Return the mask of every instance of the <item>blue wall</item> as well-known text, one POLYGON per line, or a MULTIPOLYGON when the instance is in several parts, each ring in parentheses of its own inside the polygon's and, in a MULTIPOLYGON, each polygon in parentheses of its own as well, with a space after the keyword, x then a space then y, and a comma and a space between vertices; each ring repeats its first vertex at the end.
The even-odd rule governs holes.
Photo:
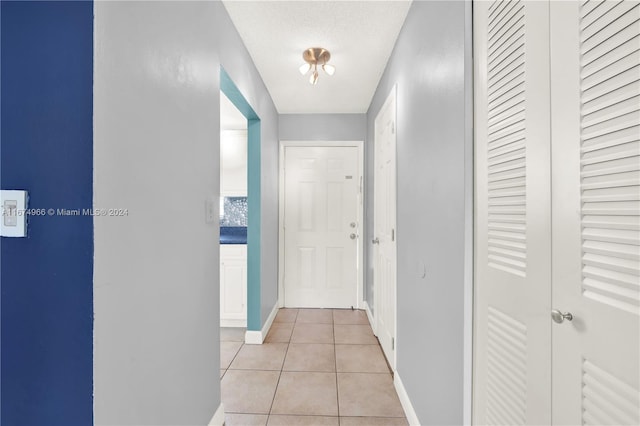
MULTIPOLYGON (((1 424, 6 425, 90 425, 92 421, 93 224, 91 216, 67 217, 55 216, 31 217, 27 238, 1 238, 1 424)), ((1 130, 0 177, 2 189, 25 189, 29 191, 31 208, 91 208, 92 202, 93 6, 92 2, 3 2, 1 6, 1 130)))

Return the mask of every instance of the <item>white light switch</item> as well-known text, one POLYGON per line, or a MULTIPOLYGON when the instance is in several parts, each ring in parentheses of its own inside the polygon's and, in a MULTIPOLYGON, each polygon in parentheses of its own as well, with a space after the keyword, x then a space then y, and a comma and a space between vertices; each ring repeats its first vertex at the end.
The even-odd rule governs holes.
POLYGON ((214 223, 216 218, 216 200, 215 202, 214 197, 211 196, 206 198, 205 203, 205 223, 210 224, 214 223))
POLYGON ((0 207, 2 215, 2 219, 0 222, 0 236, 11 237, 26 237, 26 231, 27 201, 28 197, 26 191, 16 190, 2 190, 0 193, 0 207))

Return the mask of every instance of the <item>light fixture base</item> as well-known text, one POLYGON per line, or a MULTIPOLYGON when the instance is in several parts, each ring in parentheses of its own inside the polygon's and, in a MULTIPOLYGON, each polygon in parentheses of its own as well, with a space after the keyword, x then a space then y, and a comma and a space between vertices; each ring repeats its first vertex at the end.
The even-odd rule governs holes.
POLYGON ((330 52, 323 48, 316 47, 314 48, 310 48, 303 51, 303 59, 308 63, 312 65, 317 64, 323 64, 329 61, 331 57, 330 52))

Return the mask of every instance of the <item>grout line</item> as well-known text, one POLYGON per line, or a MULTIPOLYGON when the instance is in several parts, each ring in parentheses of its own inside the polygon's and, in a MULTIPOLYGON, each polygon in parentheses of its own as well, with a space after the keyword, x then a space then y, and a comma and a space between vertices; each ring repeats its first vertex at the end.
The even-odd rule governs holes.
POLYGON ((338 417, 338 423, 340 426, 340 412, 339 393, 338 380, 337 357, 336 345, 335 330, 335 325, 336 327, 334 315, 335 311, 332 311, 332 319, 334 320, 332 329, 333 333, 334 360, 335 373, 336 393, 336 398, 338 417))
MULTIPOLYGON (((238 349, 233 357, 230 362, 228 366, 225 370, 227 370, 231 369, 231 366, 241 350, 244 346, 245 344, 246 343, 242 342, 240 347, 238 349)), ((226 372, 225 373, 226 375, 226 372)))
MULTIPOLYGON (((273 406, 279 385, 280 380, 283 372, 284 363, 285 363, 290 345, 291 337, 290 337, 288 342, 287 343, 287 348, 285 352, 285 356, 283 357, 282 364, 280 368, 278 379, 275 387, 273 396, 271 404, 269 408, 268 416, 270 416, 273 408, 273 406)), ((293 331, 292 329, 292 333, 293 335, 293 331)), ((268 419, 267 417, 267 421, 268 423, 268 419)))

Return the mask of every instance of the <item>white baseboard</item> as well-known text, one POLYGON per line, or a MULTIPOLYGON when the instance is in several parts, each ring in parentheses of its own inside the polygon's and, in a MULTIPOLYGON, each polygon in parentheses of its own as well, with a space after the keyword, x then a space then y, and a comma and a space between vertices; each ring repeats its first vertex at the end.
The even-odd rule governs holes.
POLYGON ((273 308, 264 325, 261 331, 253 331, 247 330, 245 334, 245 344, 262 344, 264 341, 270 329, 279 309, 279 305, 280 304, 276 303, 273 308))
POLYGON ((247 324, 247 320, 245 319, 225 319, 221 318, 220 321, 220 326, 223 327, 242 327, 246 328, 247 324))
POLYGON ((225 415, 223 403, 221 402, 219 406, 209 423, 209 426, 223 426, 225 421, 225 415))
POLYGON ((365 300, 363 303, 364 308, 366 313, 371 327, 372 327, 373 332, 377 337, 377 332, 375 324, 374 317, 371 311, 367 301, 365 300))
POLYGON ((397 371, 394 374, 394 385, 408 421, 411 426, 420 426, 420 423, 415 411, 400 377, 397 371))

